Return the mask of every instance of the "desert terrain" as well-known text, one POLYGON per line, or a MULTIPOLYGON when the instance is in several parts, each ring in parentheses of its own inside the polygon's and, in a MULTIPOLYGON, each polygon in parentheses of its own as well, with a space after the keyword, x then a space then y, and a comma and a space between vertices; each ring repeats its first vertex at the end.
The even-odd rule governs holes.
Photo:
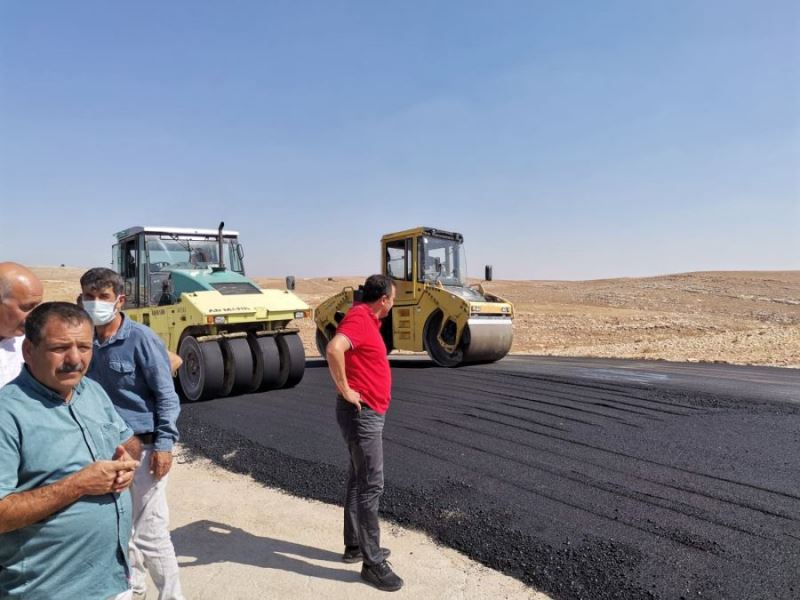
MULTIPOLYGON (((645 358, 678 361, 707 361, 800 368, 800 271, 778 272, 712 272, 586 281, 497 281, 485 284, 486 289, 515 303, 514 354, 645 358)), ((377 597, 382 594, 358 583, 357 568, 349 569, 337 564, 340 541, 338 508, 291 496, 253 480, 249 474, 229 472, 182 448, 171 477, 172 528, 185 588, 196 598, 259 598, 265 590, 282 597, 377 597), (197 497, 217 500, 198 504, 197 497), (224 500, 237 497, 235 504, 224 500)), ((505 578, 415 532, 403 529, 395 522, 383 522, 387 540, 393 548, 398 570, 409 584, 397 597, 419 597, 430 581, 429 566, 435 565, 436 579, 459 590, 448 597, 470 600, 487 597, 487 588, 497 598, 546 598, 533 589, 505 578)), ((73 301, 79 293, 78 279, 85 269, 74 267, 34 267, 45 286, 45 299, 73 301)), ((298 278, 296 292, 312 307, 345 286, 357 286, 364 277, 298 278)), ((296 321, 309 356, 317 355, 312 320, 296 321)), ((262 287, 283 288, 284 279, 255 277, 262 287)))
MULTIPOLYGON (((641 278, 626 278, 580 281, 494 281, 483 285, 486 289, 513 302, 516 312, 512 353, 522 354, 660 359, 674 361, 704 361, 800 368, 800 271, 700 272, 641 278)), ((74 300, 79 291, 78 279, 85 269, 70 267, 35 267, 35 271, 44 282, 46 300, 74 300)), ((364 277, 299 278, 296 283, 296 293, 312 307, 346 286, 357 286, 364 277)), ((309 356, 316 356, 313 321, 296 321, 309 356)), ((277 288, 284 286, 284 279, 253 277, 262 287, 277 288)))

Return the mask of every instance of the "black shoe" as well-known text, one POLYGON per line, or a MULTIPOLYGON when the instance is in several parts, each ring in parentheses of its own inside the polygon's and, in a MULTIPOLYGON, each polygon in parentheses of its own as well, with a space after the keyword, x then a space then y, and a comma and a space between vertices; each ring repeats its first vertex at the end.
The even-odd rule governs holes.
POLYGON ((388 561, 385 560, 377 565, 363 565, 361 573, 361 578, 368 583, 383 591, 396 591, 402 588, 404 581, 394 573, 388 561))
MULTIPOLYGON (((363 560, 363 555, 359 546, 346 546, 341 560, 346 563, 355 563, 363 560)), ((388 558, 391 554, 391 551, 387 548, 381 548, 382 555, 384 560, 388 558)))

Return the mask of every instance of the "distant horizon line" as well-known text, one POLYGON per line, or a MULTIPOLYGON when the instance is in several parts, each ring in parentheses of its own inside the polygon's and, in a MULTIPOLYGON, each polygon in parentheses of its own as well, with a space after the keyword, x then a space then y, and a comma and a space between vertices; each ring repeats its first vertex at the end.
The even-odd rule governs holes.
MULTIPOLYGON (((590 278, 567 279, 551 278, 493 278, 493 281, 521 282, 532 281, 546 282, 550 281, 565 282, 581 282, 630 279, 650 279, 707 274, 776 274, 780 273, 791 274, 800 274, 800 269, 719 269, 711 270, 684 271, 651 275, 634 275, 606 276, 590 278)), ((283 275, 279 276, 271 275, 254 275, 246 271, 247 278, 260 279, 282 280, 289 276, 293 276, 297 279, 308 280, 323 280, 334 281, 341 280, 366 279, 367 275, 319 275, 313 276, 283 275)), ((61 265, 24 265, 31 269, 66 269, 87 270, 93 267, 76 266, 63 264, 61 265)), ((482 278, 468 276, 468 280, 476 282, 485 282, 482 278)))

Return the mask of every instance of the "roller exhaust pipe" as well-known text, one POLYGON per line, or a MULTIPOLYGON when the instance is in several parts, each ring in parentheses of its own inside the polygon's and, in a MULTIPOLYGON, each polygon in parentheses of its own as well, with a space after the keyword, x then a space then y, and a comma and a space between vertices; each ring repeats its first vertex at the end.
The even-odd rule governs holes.
POLYGON ((220 222, 218 229, 218 266, 213 268, 213 272, 224 271, 225 267, 223 253, 223 234, 224 222, 220 222))

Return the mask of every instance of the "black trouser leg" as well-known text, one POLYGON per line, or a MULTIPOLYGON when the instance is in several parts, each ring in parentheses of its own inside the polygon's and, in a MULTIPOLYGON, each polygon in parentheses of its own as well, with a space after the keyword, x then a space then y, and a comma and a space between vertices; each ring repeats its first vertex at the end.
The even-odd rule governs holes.
POLYGON ((362 551, 364 563, 368 565, 377 564, 384 560, 380 548, 380 531, 378 515, 379 502, 383 491, 383 459, 382 436, 384 417, 363 404, 361 411, 340 399, 337 405, 337 420, 350 453, 352 474, 349 478, 345 506, 344 534, 345 545, 356 545, 350 543, 356 537, 362 551))
POLYGON ((348 473, 348 478, 344 508, 344 542, 346 547, 350 547, 359 546, 358 527, 358 515, 357 502, 358 488, 355 470, 351 458, 348 473))

